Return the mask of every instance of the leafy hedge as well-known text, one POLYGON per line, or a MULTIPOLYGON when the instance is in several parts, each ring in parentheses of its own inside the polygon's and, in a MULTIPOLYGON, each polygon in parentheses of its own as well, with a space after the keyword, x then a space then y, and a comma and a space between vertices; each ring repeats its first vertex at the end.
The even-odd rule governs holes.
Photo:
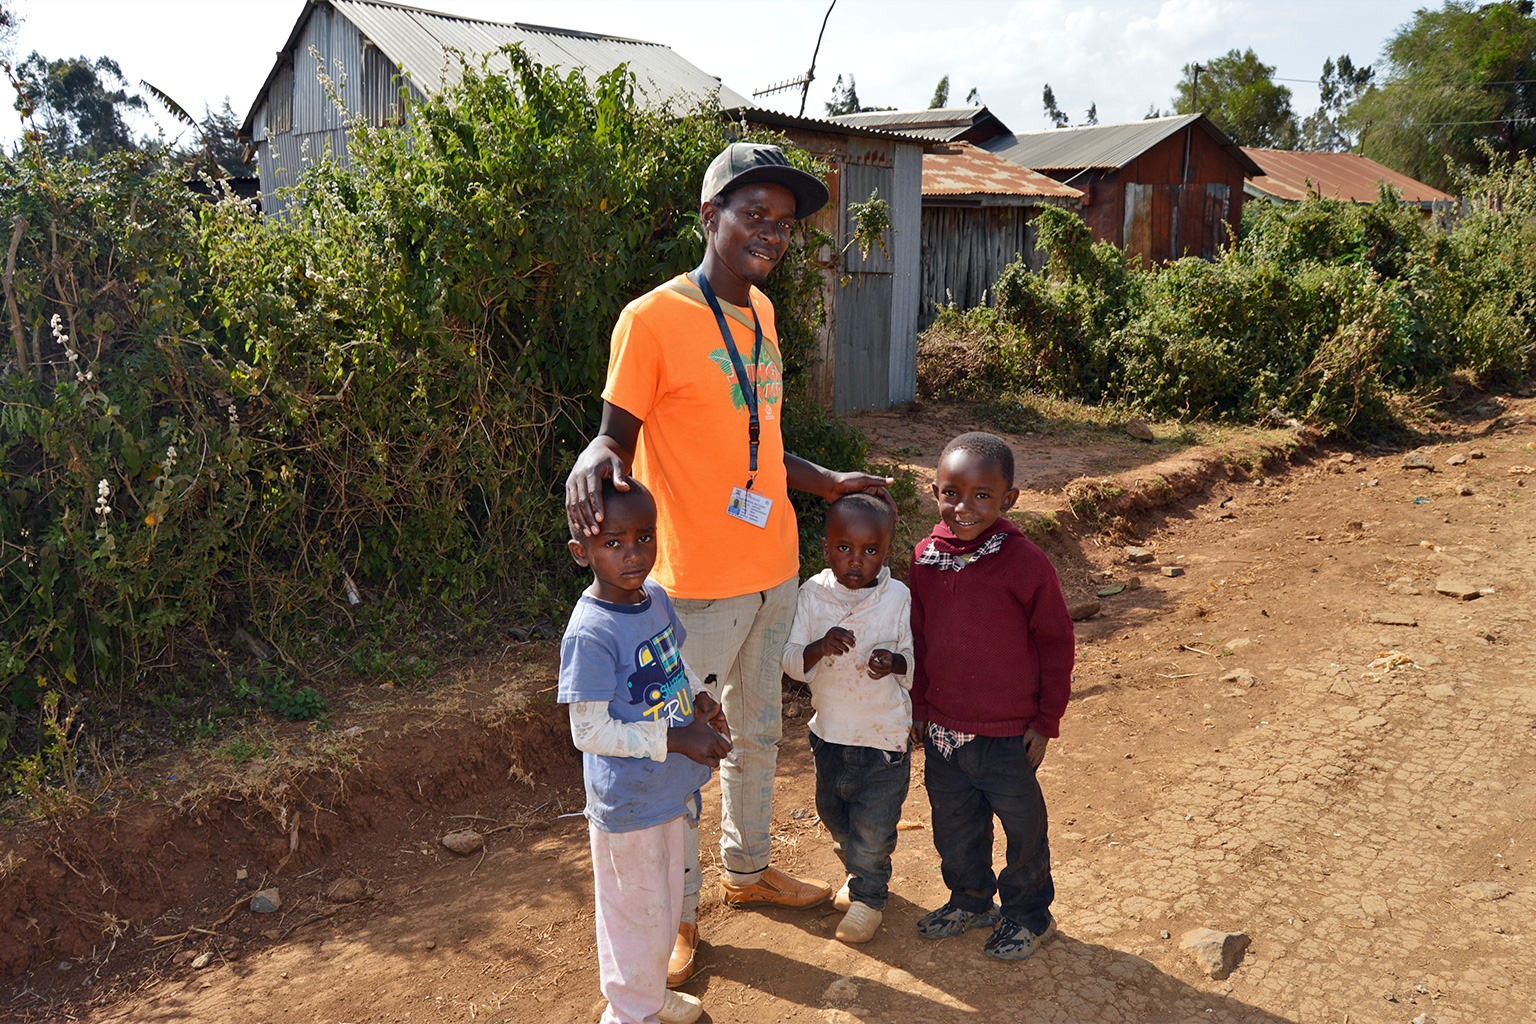
POLYGON ((1371 431, 1388 420, 1392 395, 1439 391, 1459 372, 1489 383, 1522 379, 1536 367, 1536 172, 1528 158, 1460 179, 1469 210, 1450 233, 1442 232, 1386 189, 1376 204, 1362 205, 1314 197, 1293 206, 1247 203, 1242 241, 1213 262, 1190 258, 1145 270, 1108 243, 1092 244, 1084 222, 1065 210, 1047 209, 1040 214, 1039 239, 1049 256, 1045 273, 1032 275, 1021 261, 1004 270, 994 290, 998 308, 943 313, 919 344, 919 389, 929 395, 1036 389, 1093 402, 1115 402, 1158 416, 1257 420, 1275 411, 1335 431, 1371 431))
MULTIPOLYGON (((200 204, 177 182, 118 156, 96 166, 53 160, 34 147, 0 161, 0 223, 16 224, 13 331, 23 342, 0 386, 0 758, 33 737, 49 694, 90 685, 123 696, 187 690, 194 677, 234 691, 246 647, 230 652, 239 629, 300 677, 316 665, 382 666, 387 646, 431 645, 427 622, 463 635, 484 626, 491 602, 531 618, 560 616, 578 579, 566 553, 561 480, 593 427, 611 327, 624 303, 701 258, 697 175, 723 144, 746 133, 710 114, 682 117, 642 109, 623 68, 592 82, 541 67, 513 47, 510 76, 467 63, 458 86, 414 106, 402 130, 354 125, 351 167, 321 157, 305 171, 282 218, 260 218, 235 199, 200 204)), ((807 236, 771 283, 791 374, 804 370, 819 309, 807 236)), ((799 404, 792 420, 844 465, 862 443, 799 404)))

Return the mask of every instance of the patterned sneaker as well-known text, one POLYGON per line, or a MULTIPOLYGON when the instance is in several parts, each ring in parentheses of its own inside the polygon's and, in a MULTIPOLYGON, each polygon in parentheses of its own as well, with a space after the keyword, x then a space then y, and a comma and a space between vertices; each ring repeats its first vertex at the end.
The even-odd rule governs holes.
POLYGON ((995 902, 987 910, 979 913, 967 911, 957 906, 952 901, 920 918, 916 924, 918 932, 928 939, 940 939, 959 935, 972 928, 993 926, 1000 919, 1001 909, 995 902))
POLYGON ((1044 929, 1038 934, 1018 923, 1004 918, 999 920, 983 951, 990 957, 1006 960, 1023 960, 1030 956, 1057 931, 1055 919, 1048 918, 1044 929))

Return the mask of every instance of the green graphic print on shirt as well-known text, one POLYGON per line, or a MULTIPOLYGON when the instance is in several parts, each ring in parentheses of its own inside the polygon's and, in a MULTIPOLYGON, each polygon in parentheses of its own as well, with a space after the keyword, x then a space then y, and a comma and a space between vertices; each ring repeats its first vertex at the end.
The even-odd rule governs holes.
MULTIPOLYGON (((776 347, 765 343, 762 362, 755 366, 747 364, 747 352, 743 357, 743 365, 755 384, 761 381, 759 388, 759 416, 764 419, 774 419, 774 407, 779 406, 782 396, 782 361, 776 347)), ((731 396, 735 409, 739 411, 746 409, 745 398, 736 377, 730 354, 723 346, 710 352, 710 357, 732 385, 731 396)))

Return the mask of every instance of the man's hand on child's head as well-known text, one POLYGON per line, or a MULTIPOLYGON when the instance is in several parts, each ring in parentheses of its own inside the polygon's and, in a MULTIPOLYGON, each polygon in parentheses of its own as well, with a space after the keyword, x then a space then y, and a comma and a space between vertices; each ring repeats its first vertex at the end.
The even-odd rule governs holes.
POLYGON ((707 691, 700 691, 694 695, 694 713, 696 718, 703 718, 712 728, 729 742, 731 738, 731 731, 722 707, 707 691))
POLYGON ((1026 756, 1034 768, 1038 768, 1044 759, 1049 738, 1040 735, 1032 729, 1028 729, 1023 737, 1026 756))
POLYGON ((906 660, 904 656, 884 649, 875 649, 871 654, 868 665, 868 673, 870 678, 878 680, 887 676, 893 672, 904 675, 906 671, 906 660))
POLYGON ((667 752, 680 752, 694 761, 713 767, 718 767, 720 760, 731 752, 732 744, 729 738, 720 734, 703 718, 697 715, 688 725, 669 727, 667 737, 667 752))

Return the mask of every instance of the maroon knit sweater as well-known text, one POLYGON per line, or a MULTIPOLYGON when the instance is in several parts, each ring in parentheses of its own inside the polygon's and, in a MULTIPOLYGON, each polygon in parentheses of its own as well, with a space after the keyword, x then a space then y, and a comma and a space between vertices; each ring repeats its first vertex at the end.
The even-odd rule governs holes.
POLYGON ((1008 520, 1003 517, 974 541, 962 544, 942 521, 917 545, 908 583, 911 592, 915 663, 911 695, 914 720, 935 722, 949 729, 984 736, 1015 736, 1032 729, 1041 736, 1055 738, 1069 699, 1075 649, 1073 626, 1056 573, 1048 557, 1008 520), (996 533, 1006 534, 999 551, 982 556, 958 571, 917 563, 930 544, 949 554, 970 554, 996 533))

